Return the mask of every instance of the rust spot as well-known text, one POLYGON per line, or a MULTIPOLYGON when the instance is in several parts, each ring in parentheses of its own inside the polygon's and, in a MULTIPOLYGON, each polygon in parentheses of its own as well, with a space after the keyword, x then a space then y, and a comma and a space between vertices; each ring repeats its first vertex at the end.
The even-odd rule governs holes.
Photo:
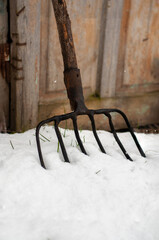
POLYGON ((22 62, 22 59, 21 59, 14 57, 11 59, 18 62, 22 62))
POLYGON ((148 39, 149 38, 144 38, 143 41, 147 41, 148 39))
POLYGON ((15 70, 19 71, 23 70, 23 67, 18 67, 20 68, 17 67, 12 64, 11 65, 15 70))
POLYGON ((27 45, 26 41, 25 43, 21 43, 17 42, 16 45, 19 46, 26 46, 27 45))
POLYGON ((11 33, 12 35, 12 37, 18 37, 19 33, 16 33, 15 32, 11 33))
POLYGON ((18 16, 24 11, 25 7, 25 5, 23 8, 19 10, 16 14, 18 16))
POLYGON ((18 78, 14 78, 14 80, 19 81, 20 80, 24 80, 24 77, 20 77, 18 78))

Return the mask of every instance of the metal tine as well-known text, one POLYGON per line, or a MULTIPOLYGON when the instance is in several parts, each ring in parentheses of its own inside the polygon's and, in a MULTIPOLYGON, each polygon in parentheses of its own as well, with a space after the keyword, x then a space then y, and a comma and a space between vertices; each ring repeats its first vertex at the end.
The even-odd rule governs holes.
POLYGON ((123 118, 124 119, 130 133, 132 137, 133 138, 136 145, 141 155, 141 156, 146 157, 146 156, 138 141, 136 136, 135 135, 133 130, 129 122, 127 117, 121 110, 115 109, 110 109, 109 112, 116 112, 120 114, 123 118))
POLYGON ((80 138, 77 125, 77 121, 76 117, 73 117, 72 119, 74 128, 74 132, 78 143, 82 152, 87 155, 86 151, 80 138))
POLYGON ((120 137, 118 137, 113 124, 111 116, 109 113, 104 113, 107 118, 108 116, 109 122, 110 127, 115 139, 122 151, 125 156, 125 157, 131 161, 133 161, 125 149, 119 138, 120 137))
POLYGON ((37 125, 36 130, 36 139, 38 152, 41 165, 44 169, 46 169, 43 158, 41 147, 39 133, 40 135, 40 128, 44 125, 46 124, 54 121, 54 123, 56 119, 55 115, 54 117, 52 117, 42 121, 37 125))
POLYGON ((61 138, 61 134, 58 127, 59 122, 55 120, 55 126, 54 124, 56 134, 61 148, 65 162, 70 162, 65 148, 62 137, 61 138))
POLYGON ((43 158, 41 148, 39 135, 40 129, 43 124, 46 124, 42 122, 40 122, 37 127, 36 130, 36 137, 37 145, 39 156, 40 161, 41 165, 44 169, 46 169, 43 158))
POLYGON ((94 136, 98 144, 98 145, 103 153, 107 153, 106 152, 103 146, 102 145, 100 140, 97 134, 96 129, 94 118, 95 117, 91 114, 88 115, 91 121, 92 128, 94 136))

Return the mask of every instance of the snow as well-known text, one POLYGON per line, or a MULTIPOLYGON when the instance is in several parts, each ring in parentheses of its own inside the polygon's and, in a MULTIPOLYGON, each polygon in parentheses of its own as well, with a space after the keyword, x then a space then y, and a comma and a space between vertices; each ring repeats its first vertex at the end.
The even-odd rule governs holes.
POLYGON ((35 129, 33 129, 21 134, 0 134, 0 240, 83 240, 159 240, 159 134, 136 134, 138 139, 146 154, 146 158, 141 157, 129 133, 122 133, 118 134, 128 152, 134 161, 132 162, 126 160, 111 133, 104 131, 98 131, 98 134, 103 144, 107 154, 101 153, 94 139, 91 131, 80 131, 80 135, 88 155, 81 153, 77 145, 73 131, 62 129, 61 130, 71 163, 64 163, 60 149, 58 152, 58 145, 56 136, 53 127, 47 126, 41 130, 41 140, 43 154, 47 169, 47 171, 40 166, 35 139, 35 129))

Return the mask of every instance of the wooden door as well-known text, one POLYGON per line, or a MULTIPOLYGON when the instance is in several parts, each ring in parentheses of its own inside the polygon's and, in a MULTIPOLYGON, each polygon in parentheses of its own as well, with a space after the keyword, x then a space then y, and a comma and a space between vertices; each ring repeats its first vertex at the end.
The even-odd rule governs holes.
POLYGON ((158 45, 159 39, 159 1, 155 0, 126 0, 124 3, 121 29, 119 51, 118 65, 117 78, 117 83, 116 81, 117 88, 116 90, 117 94, 128 95, 135 94, 135 95, 147 92, 153 92, 159 90, 159 49, 158 45))
POLYGON ((7 4, 7 0, 0 0, 0 132, 5 132, 7 127, 8 127, 9 121, 9 86, 7 80, 7 62, 9 59, 9 51, 7 43, 8 33, 8 21, 7 4))
POLYGON ((107 20, 105 28, 105 35, 101 83, 101 87, 100 91, 101 97, 112 99, 111 107, 117 107, 124 111, 128 116, 133 125, 137 126, 138 125, 153 123, 159 121, 159 113, 158 109, 159 105, 159 49, 158 45, 159 39, 159 0, 111 0, 110 3, 107 14, 107 20))

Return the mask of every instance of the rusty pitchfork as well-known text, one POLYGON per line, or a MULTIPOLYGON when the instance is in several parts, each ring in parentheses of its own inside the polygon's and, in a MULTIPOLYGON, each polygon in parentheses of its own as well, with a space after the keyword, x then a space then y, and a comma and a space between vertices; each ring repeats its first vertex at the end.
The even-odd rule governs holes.
POLYGON ((64 65, 64 82, 67 90, 67 94, 70 102, 71 108, 73 111, 69 113, 52 117, 40 122, 36 129, 36 135, 37 147, 39 155, 41 166, 45 168, 45 166, 41 149, 39 133, 41 126, 50 122, 54 122, 55 131, 62 151, 65 162, 69 162, 69 160, 64 144, 61 134, 58 127, 59 123, 64 120, 71 119, 73 123, 74 131, 76 138, 81 150, 85 154, 87 154, 79 135, 77 123, 77 117, 80 115, 87 115, 90 119, 94 136, 100 149, 104 153, 106 153, 104 148, 97 134, 95 124, 94 115, 99 114, 103 114, 108 118, 110 127, 115 139, 126 158, 132 161, 131 157, 129 155, 125 149, 118 136, 114 127, 112 120, 111 113, 115 112, 121 115, 124 120, 131 135, 141 155, 141 156, 145 157, 145 154, 142 149, 125 114, 121 110, 117 109, 96 109, 98 110, 89 109, 85 106, 82 85, 80 73, 80 70, 78 69, 75 51, 74 45, 71 28, 71 22, 68 14, 65 0, 52 0, 57 26, 62 53, 64 65))

